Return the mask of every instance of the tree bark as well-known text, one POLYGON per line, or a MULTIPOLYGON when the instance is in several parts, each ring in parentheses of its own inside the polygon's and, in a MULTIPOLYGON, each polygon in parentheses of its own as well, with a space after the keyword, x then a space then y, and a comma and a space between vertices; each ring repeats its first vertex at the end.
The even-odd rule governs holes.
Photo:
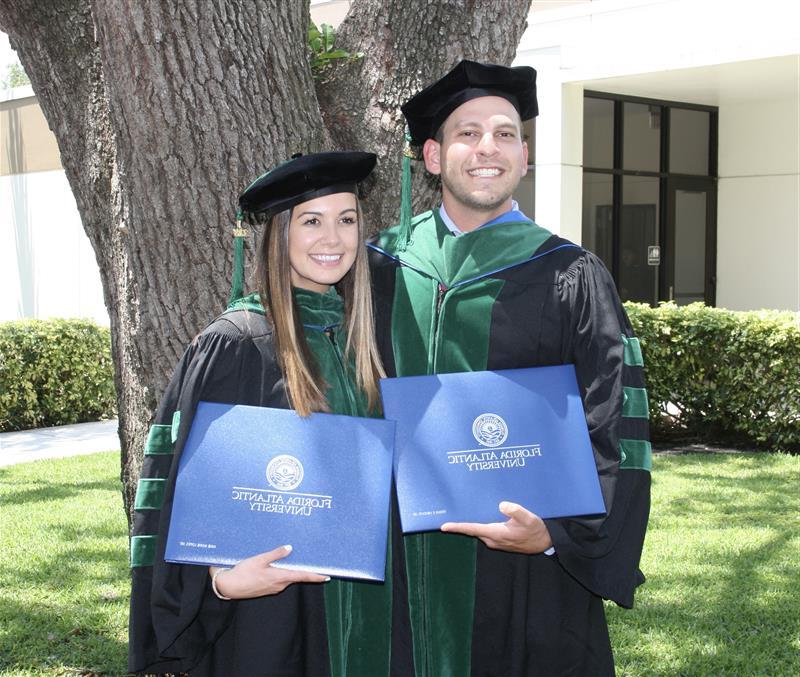
MULTIPOLYGON (((111 325, 119 413, 125 507, 130 517, 147 431, 158 399, 183 348, 223 308, 228 294, 232 262, 231 231, 237 195, 256 175, 294 153, 333 149, 365 149, 379 154, 379 169, 364 202, 373 231, 396 222, 399 211, 399 174, 403 127, 399 106, 411 94, 445 72, 462 57, 509 64, 525 26, 530 0, 353 0, 336 45, 365 57, 332 66, 315 86, 307 61, 308 2, 273 0, 189 0, 179 3, 119 0, 0 0, 0 24, 18 53, 61 150, 62 162, 98 262, 111 325)), ((415 177, 415 206, 429 208, 432 186, 418 170, 415 177)))

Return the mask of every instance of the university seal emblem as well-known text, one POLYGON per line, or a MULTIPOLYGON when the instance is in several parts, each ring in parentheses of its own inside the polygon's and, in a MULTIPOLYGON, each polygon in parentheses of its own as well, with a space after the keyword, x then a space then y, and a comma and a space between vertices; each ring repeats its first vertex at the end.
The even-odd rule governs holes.
POLYGON ((301 484, 304 474, 303 464, 293 456, 284 454, 275 457, 268 463, 266 471, 266 477, 269 484, 276 489, 282 491, 291 491, 297 488, 301 484))
POLYGON ((474 420, 472 428, 472 433, 479 444, 488 447, 497 447, 501 445, 506 441, 508 434, 508 429, 506 423, 503 418, 498 415, 491 413, 486 413, 479 416, 474 420))

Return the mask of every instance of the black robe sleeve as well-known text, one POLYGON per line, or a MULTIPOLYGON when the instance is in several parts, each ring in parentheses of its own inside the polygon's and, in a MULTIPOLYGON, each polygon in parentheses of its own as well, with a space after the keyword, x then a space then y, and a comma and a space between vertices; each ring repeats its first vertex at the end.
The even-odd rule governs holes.
POLYGON ((561 274, 559 286, 560 302, 564 309, 563 316, 571 318, 564 326, 562 361, 574 363, 582 395, 602 491, 607 510, 606 516, 587 519, 546 519, 560 564, 584 586, 596 594, 626 607, 632 607, 635 589, 645 579, 638 568, 648 519, 650 502, 649 443, 646 394, 640 352, 625 347, 638 345, 610 274, 598 258, 587 252, 561 274), (625 449, 638 450, 639 456, 626 459, 625 449))
POLYGON ((148 442, 137 497, 131 546, 132 586, 129 631, 129 671, 180 672, 193 668, 229 623, 238 603, 219 600, 211 589, 207 567, 166 563, 163 558, 178 463, 198 401, 206 401, 281 407, 288 407, 279 368, 272 349, 271 332, 265 319, 257 314, 239 311, 222 316, 209 326, 184 353, 162 398, 148 442))

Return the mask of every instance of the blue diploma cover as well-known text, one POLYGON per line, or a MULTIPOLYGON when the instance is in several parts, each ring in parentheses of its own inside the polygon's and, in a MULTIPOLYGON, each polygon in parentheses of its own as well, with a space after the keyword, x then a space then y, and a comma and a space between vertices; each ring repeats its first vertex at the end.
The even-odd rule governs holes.
POLYGON ((291 543, 293 552, 273 565, 343 577, 384 581, 391 481, 394 422, 327 414, 313 414, 304 419, 291 410, 200 402, 179 465, 165 557, 170 562, 230 566, 243 559, 291 543))
POLYGON ((506 519, 497 508, 502 500, 514 502, 544 518, 605 513, 605 508, 573 364, 558 366, 384 379, 380 383, 385 417, 397 422, 394 469, 403 532, 436 530, 445 522, 498 522, 506 519))

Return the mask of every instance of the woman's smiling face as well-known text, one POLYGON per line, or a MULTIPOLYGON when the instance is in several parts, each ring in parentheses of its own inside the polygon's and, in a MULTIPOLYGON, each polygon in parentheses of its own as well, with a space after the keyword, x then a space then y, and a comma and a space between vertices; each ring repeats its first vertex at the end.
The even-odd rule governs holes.
POLYGON ((359 239, 358 214, 356 197, 353 193, 341 192, 316 198, 293 207, 288 234, 288 247, 292 286, 322 293, 328 291, 331 285, 338 283, 350 269, 355 261, 359 239))

